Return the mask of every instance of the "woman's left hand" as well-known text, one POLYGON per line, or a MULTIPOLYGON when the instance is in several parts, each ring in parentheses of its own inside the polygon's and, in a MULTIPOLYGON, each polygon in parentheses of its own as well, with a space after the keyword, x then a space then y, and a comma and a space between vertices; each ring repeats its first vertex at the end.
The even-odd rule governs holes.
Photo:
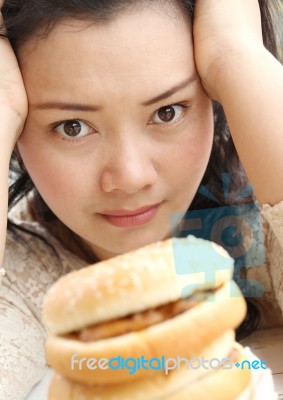
POLYGON ((217 92, 217 78, 226 66, 229 68, 229 61, 233 62, 233 58, 245 51, 251 52, 254 47, 262 47, 262 36, 260 10, 258 0, 196 0, 194 27, 194 39, 196 66, 204 87, 210 97, 217 100, 219 96, 217 92))

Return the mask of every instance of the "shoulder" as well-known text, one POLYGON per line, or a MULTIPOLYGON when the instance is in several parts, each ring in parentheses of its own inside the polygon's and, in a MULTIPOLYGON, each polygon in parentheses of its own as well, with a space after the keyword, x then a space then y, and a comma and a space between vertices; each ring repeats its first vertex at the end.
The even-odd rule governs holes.
POLYGON ((263 221, 266 221, 270 227, 270 233, 276 237, 282 248, 283 248, 283 201, 280 202, 274 205, 264 204, 261 208, 261 213, 263 221))
POLYGON ((44 343, 46 336, 46 330, 42 323, 41 316, 43 299, 49 287, 63 275, 85 266, 85 262, 63 247, 59 241, 46 229, 33 219, 29 211, 28 199, 24 198, 9 213, 9 219, 19 228, 12 230, 7 230, 7 236, 3 266, 6 274, 1 277, 0 282, 0 358, 5 356, 4 377, 0 382, 0 391, 8 399, 15 399, 28 394, 33 385, 42 379, 46 367, 44 343), (28 369, 29 375, 25 374, 28 369))
POLYGON ((266 235, 265 239, 266 251, 266 260, 272 281, 276 298, 283 313, 283 278, 282 280, 283 272, 283 201, 279 202, 279 203, 272 206, 268 204, 263 205, 261 212, 263 224, 265 228, 266 235))
POLYGON ((274 327, 279 325, 283 325, 283 282, 281 277, 283 272, 283 201, 273 206, 267 204, 258 206, 258 221, 261 227, 260 232, 255 229, 256 224, 253 225, 253 239, 255 251, 254 256, 256 262, 247 263, 246 268, 248 281, 262 288, 263 294, 257 294, 256 301, 259 304, 261 312, 261 320, 260 327, 265 328, 274 327))
POLYGON ((62 246, 60 242, 55 237, 36 221, 33 220, 28 210, 28 199, 24 198, 12 210, 9 214, 9 219, 20 228, 7 231, 7 235, 3 267, 6 273, 2 279, 2 288, 5 292, 5 296, 23 296, 30 305, 39 316, 43 298, 48 288, 62 276, 74 270, 84 267, 86 263, 62 246))

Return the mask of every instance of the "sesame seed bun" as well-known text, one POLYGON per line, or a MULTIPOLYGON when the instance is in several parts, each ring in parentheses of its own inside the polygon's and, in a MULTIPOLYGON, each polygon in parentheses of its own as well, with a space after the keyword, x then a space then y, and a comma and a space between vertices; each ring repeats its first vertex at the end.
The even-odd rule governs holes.
POLYGON ((71 357, 77 353, 79 358, 111 358, 120 356, 126 359, 130 357, 138 358, 143 356, 147 359, 164 356, 168 358, 180 356, 190 358, 201 352, 226 331, 235 329, 243 320, 246 312, 246 304, 238 287, 231 279, 233 271, 233 261, 225 250, 216 244, 190 236, 183 239, 172 239, 156 243, 69 274, 61 278, 50 290, 44 303, 43 318, 50 334, 46 342, 46 356, 48 364, 65 377, 78 382, 91 384, 114 384, 156 376, 158 371, 140 369, 133 377, 125 370, 97 370, 71 368, 71 357), (105 338, 85 341, 81 340, 80 331, 93 325, 94 331, 113 320, 123 324, 129 316, 145 312, 150 309, 154 312, 158 312, 158 307, 180 301, 185 286, 189 309, 174 315, 169 314, 160 322, 138 329, 105 338), (197 299, 205 293, 204 299, 197 299))
POLYGON ((170 239, 162 242, 158 242, 130 252, 70 273, 60 278, 50 289, 47 294, 44 302, 42 319, 50 334, 58 335, 81 329, 86 326, 99 323, 148 309, 180 299, 182 295, 182 288, 187 287, 187 296, 200 289, 219 287, 232 278, 234 261, 224 249, 216 244, 202 239, 198 239, 190 235, 186 238, 170 239))

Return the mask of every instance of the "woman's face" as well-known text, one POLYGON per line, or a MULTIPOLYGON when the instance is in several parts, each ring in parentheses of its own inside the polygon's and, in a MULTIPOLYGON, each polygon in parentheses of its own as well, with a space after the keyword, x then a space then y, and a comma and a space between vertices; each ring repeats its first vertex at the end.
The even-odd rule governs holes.
POLYGON ((213 135, 213 120, 211 102, 203 91, 195 69, 191 31, 188 21, 180 15, 173 15, 159 8, 148 7, 147 9, 123 13, 109 22, 100 24, 71 20, 56 26, 46 39, 26 43, 21 50, 20 62, 29 100, 29 113, 24 130, 18 142, 18 149, 32 179, 46 203, 62 222, 82 238, 92 249, 99 258, 104 259, 168 237, 173 228, 172 221, 176 215, 184 214, 192 201, 205 171, 211 150, 213 135))

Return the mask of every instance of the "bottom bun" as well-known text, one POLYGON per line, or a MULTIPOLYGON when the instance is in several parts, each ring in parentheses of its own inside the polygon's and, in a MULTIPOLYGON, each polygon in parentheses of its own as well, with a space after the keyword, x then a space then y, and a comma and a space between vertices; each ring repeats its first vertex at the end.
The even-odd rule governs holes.
POLYGON ((233 358, 232 364, 232 368, 228 369, 223 368, 206 370, 202 368, 200 373, 196 375, 191 373, 192 371, 184 366, 177 370, 172 371, 167 375, 161 372, 159 375, 152 378, 136 380, 130 383, 109 385, 86 385, 74 382, 67 379, 56 373, 53 378, 50 385, 48 397, 49 400, 143 400, 189 400, 205 400, 209 399, 222 400, 253 400, 253 395, 251 381, 251 371, 247 369, 236 368, 234 364, 237 362, 241 363, 247 356, 242 346, 235 342, 231 351, 227 358, 233 358))

